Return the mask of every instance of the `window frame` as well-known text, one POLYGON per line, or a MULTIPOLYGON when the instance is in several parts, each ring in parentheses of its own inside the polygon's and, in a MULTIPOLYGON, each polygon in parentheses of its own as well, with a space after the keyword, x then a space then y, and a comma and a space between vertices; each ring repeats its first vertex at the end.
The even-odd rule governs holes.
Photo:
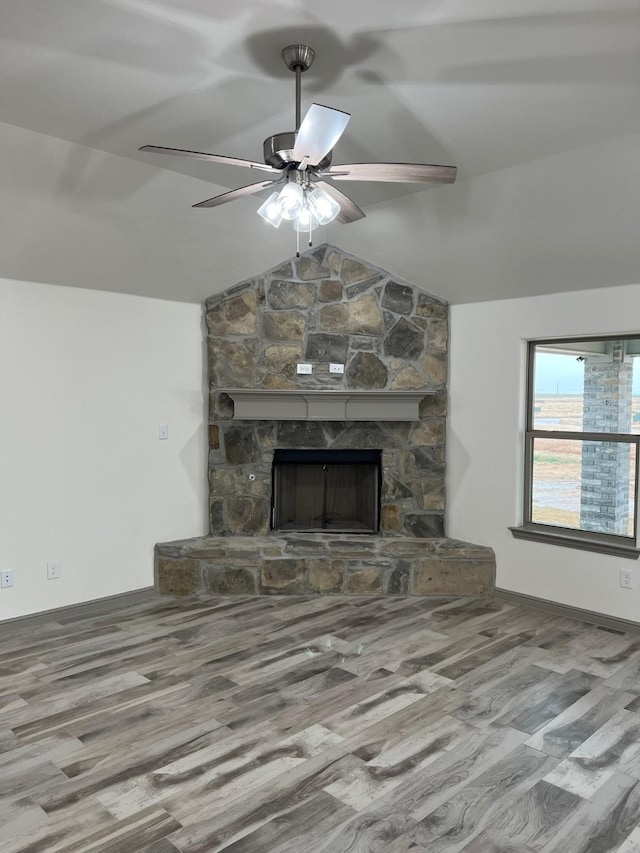
POLYGON ((570 547, 634 559, 638 558, 640 551, 637 546, 638 530, 638 503, 640 468, 640 434, 625 433, 543 430, 534 428, 535 416, 535 357, 537 347, 558 344, 568 344, 572 342, 640 340, 640 334, 589 336, 528 340, 527 346, 526 408, 524 438, 523 515, 522 525, 510 528, 514 537, 570 547), (633 534, 629 536, 595 532, 532 521, 534 447, 536 438, 563 440, 595 441, 614 443, 626 443, 635 446, 635 460, 633 534))

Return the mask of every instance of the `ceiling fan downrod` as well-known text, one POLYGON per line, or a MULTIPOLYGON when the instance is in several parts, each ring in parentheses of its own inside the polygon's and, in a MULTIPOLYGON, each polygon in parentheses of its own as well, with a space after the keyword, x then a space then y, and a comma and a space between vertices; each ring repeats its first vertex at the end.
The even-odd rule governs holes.
POLYGON ((296 123, 295 128, 296 132, 299 130, 301 121, 301 78, 302 74, 309 69, 315 58, 315 52, 310 46, 299 44, 286 46, 281 53, 284 62, 288 69, 295 73, 296 83, 296 123))

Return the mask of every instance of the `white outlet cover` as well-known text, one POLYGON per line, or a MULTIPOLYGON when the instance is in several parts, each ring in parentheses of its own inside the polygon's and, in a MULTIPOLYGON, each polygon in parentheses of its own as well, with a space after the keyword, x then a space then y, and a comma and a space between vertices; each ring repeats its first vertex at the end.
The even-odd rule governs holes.
POLYGON ((61 569, 59 561, 47 562, 47 579, 51 580, 60 578, 61 574, 61 569))
POLYGON ((312 374, 312 365, 307 363, 297 363, 296 368, 297 374, 303 374, 307 375, 312 374))
POLYGON ((168 440, 169 434, 169 428, 168 424, 158 424, 158 440, 168 440))
POLYGON ((635 587, 634 579, 634 575, 632 570, 622 569, 620 571, 620 586, 624 589, 631 589, 635 587))
POLYGON ((8 588, 13 587, 13 570, 5 570, 0 573, 0 588, 8 588))
POLYGON ((329 374, 344 374, 344 364, 338 363, 329 363, 329 374))

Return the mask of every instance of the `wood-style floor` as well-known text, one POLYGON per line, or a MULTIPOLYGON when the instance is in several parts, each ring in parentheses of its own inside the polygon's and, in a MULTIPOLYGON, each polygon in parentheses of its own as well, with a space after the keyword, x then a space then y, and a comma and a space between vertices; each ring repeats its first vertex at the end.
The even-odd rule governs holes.
POLYGON ((0 642, 0 851, 98 851, 102 853, 337 853, 356 852, 579 853, 640 852, 640 639, 498 601, 353 597, 157 599, 109 613, 4 630, 0 642))

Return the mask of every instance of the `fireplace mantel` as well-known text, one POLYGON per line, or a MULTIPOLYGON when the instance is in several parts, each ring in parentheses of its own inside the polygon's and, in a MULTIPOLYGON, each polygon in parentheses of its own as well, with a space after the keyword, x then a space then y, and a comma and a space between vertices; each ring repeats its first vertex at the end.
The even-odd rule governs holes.
POLYGON ((419 405, 424 397, 434 392, 423 390, 349 390, 312 390, 304 389, 282 390, 246 389, 219 389, 230 396, 234 403, 234 420, 279 420, 350 421, 417 421, 419 417, 419 405))

